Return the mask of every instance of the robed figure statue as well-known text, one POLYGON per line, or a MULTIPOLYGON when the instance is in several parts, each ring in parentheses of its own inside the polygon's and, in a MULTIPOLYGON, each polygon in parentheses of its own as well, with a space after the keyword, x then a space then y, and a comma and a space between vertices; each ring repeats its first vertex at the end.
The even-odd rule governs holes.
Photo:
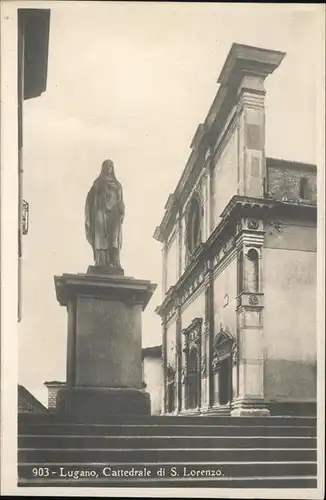
POLYGON ((124 219, 125 209, 123 198, 122 186, 115 176, 114 169, 114 163, 110 160, 105 160, 102 165, 101 173, 94 182, 87 195, 85 209, 85 223, 86 237, 93 249, 94 260, 96 266, 120 268, 120 252, 122 241, 122 236, 121 227, 124 219))

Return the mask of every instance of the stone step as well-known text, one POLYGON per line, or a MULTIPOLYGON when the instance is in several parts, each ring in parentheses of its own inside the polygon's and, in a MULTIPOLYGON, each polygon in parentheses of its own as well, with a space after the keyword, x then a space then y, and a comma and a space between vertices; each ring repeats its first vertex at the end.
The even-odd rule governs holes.
POLYGON ((135 436, 190 436, 194 435, 201 436, 217 436, 221 435, 230 436, 299 436, 316 437, 316 426, 293 426, 281 425, 269 426, 259 425, 255 426, 229 425, 210 424, 204 425, 195 425, 189 424, 176 426, 171 424, 153 425, 141 425, 127 424, 123 425, 85 424, 36 424, 27 423, 19 425, 19 434, 48 435, 91 435, 95 436, 100 435, 114 436, 118 435, 135 436))
POLYGON ((18 486, 25 487, 84 487, 93 488, 98 487, 141 488, 204 488, 241 488, 264 489, 268 488, 289 489, 313 489, 317 488, 317 478, 308 476, 302 477, 293 477, 274 477, 238 478, 219 478, 215 479, 209 478, 194 479, 180 478, 176 478, 167 480, 155 478, 141 479, 130 481, 122 480, 118 479, 114 480, 92 479, 80 480, 68 479, 61 481, 50 479, 29 480, 23 479, 19 479, 18 486))
MULTIPOLYGON (((250 426, 254 427, 258 425, 271 426, 279 425, 286 426, 316 426, 316 417, 271 416, 267 417, 242 417, 220 416, 180 416, 143 416, 139 417, 131 416, 121 416, 121 418, 113 418, 111 417, 100 423, 108 425, 120 425, 124 424, 143 425, 163 425, 172 424, 176 426, 185 425, 201 425, 205 426, 210 424, 215 425, 233 425, 250 426)), ((19 425, 28 423, 37 424, 57 424, 68 423, 75 424, 79 422, 75 421, 69 421, 64 417, 54 413, 40 414, 26 414, 19 415, 18 419, 19 425)))
POLYGON ((204 478, 208 479, 225 477, 236 478, 266 477, 305 476, 317 476, 317 464, 313 462, 239 462, 204 462, 185 462, 181 464, 176 462, 146 463, 138 464, 126 463, 94 464, 86 463, 82 465, 74 463, 60 464, 37 463, 33 464, 19 464, 18 471, 20 479, 41 479, 40 475, 45 474, 47 478, 63 480, 70 479, 79 480, 93 475, 108 481, 122 478, 126 481, 131 481, 135 478, 139 479, 147 473, 149 477, 167 480, 174 477, 189 478, 204 478), (165 476, 161 477, 163 469, 165 476))
POLYGON ((101 462, 109 463, 113 461, 118 461, 138 463, 149 462, 153 463, 165 461, 221 461, 243 462, 254 461, 256 462, 265 461, 299 462, 316 461, 317 454, 316 449, 299 448, 285 449, 280 448, 274 449, 269 448, 255 449, 249 448, 245 449, 241 448, 226 449, 216 448, 194 448, 189 446, 182 449, 168 448, 154 449, 150 448, 134 449, 105 449, 101 448, 87 449, 61 449, 57 448, 47 449, 19 449, 18 454, 18 462, 21 463, 49 462, 47 463, 62 462, 74 462, 82 464, 92 462, 96 463, 101 462))
POLYGON ((186 448, 235 448, 308 448, 313 449, 317 447, 317 442, 316 438, 307 437, 247 436, 198 436, 194 435, 190 436, 163 436, 159 437, 145 436, 134 437, 130 436, 104 436, 82 435, 78 436, 66 435, 38 436, 40 435, 26 435, 18 437, 18 448, 45 448, 67 449, 71 448, 90 449, 137 449, 141 448, 154 449, 175 448, 179 449, 186 448))

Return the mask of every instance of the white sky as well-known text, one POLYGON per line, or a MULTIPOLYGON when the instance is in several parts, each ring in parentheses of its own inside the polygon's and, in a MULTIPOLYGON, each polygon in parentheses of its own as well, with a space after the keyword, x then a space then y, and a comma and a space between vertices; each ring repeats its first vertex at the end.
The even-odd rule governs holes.
POLYGON ((266 155, 316 163, 316 101, 318 38, 316 34, 320 26, 321 10, 307 5, 245 5, 165 3, 62 2, 52 5, 47 90, 42 97, 25 102, 24 115, 24 197, 30 204, 30 226, 28 235, 24 237, 23 296, 23 319, 19 327, 20 356, 19 381, 44 402, 48 395, 42 383, 46 380, 65 380, 66 352, 66 310, 56 302, 53 276, 57 274, 85 272, 92 261, 92 252, 84 233, 84 204, 88 189, 99 172, 102 161, 107 158, 114 160, 117 177, 123 185, 126 211, 123 233, 122 265, 127 276, 151 280, 159 285, 143 317, 143 346, 160 344, 161 324, 153 309, 161 302, 161 245, 153 239, 153 232, 161 220, 168 195, 173 191, 190 153, 189 146, 198 124, 204 120, 218 87, 216 81, 232 43, 236 42, 284 51, 288 53, 277 71, 266 80, 267 99, 266 155))

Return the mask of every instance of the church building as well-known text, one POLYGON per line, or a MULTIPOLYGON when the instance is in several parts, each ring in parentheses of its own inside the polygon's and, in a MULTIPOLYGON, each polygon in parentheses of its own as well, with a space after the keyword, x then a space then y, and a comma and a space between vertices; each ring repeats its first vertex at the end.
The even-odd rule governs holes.
POLYGON ((162 244, 163 266, 163 300, 157 311, 162 321, 162 355, 164 378, 163 414, 230 414, 236 416, 256 415, 313 414, 316 410, 316 261, 317 170, 316 165, 265 157, 265 79, 277 69, 286 54, 282 52, 237 44, 233 44, 219 76, 219 89, 204 122, 198 126, 191 144, 191 154, 174 192, 168 198, 163 219, 153 235, 162 244))

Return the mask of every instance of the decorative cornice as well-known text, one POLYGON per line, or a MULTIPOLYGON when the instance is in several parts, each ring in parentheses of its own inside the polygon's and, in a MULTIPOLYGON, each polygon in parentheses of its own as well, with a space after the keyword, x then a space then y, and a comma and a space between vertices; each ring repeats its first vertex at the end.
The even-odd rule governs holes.
POLYGON ((187 335, 192 332, 193 332, 197 333, 196 337, 200 335, 201 328, 203 321, 204 320, 200 317, 195 317, 187 327, 181 330, 181 333, 186 336, 187 335))
POLYGON ((258 198, 250 197, 239 195, 234 195, 224 209, 221 215, 222 219, 224 219, 231 216, 231 215, 238 214, 241 212, 242 216, 248 215, 249 216, 255 212, 257 213, 257 209, 270 209, 274 207, 276 202, 275 200, 264 198, 258 198))
POLYGON ((44 384, 47 388, 57 388, 62 387, 66 385, 66 382, 60 381, 45 381, 44 384))
POLYGON ((157 285, 147 280, 140 280, 129 277, 122 276, 85 274, 64 274, 60 276, 54 276, 55 286, 57 299, 62 306, 66 306, 70 300, 74 301, 79 296, 90 296, 94 298, 99 298, 117 300, 130 304, 141 304, 144 311, 156 288, 157 285))
POLYGON ((284 52, 236 43, 233 43, 222 69, 218 79, 218 83, 232 87, 237 86, 241 77, 245 74, 251 73, 266 76, 272 73, 280 64, 285 56, 284 52))
POLYGON ((199 124, 197 128, 194 136, 190 145, 191 150, 192 149, 196 147, 200 142, 205 133, 205 126, 202 122, 201 124, 199 124))

